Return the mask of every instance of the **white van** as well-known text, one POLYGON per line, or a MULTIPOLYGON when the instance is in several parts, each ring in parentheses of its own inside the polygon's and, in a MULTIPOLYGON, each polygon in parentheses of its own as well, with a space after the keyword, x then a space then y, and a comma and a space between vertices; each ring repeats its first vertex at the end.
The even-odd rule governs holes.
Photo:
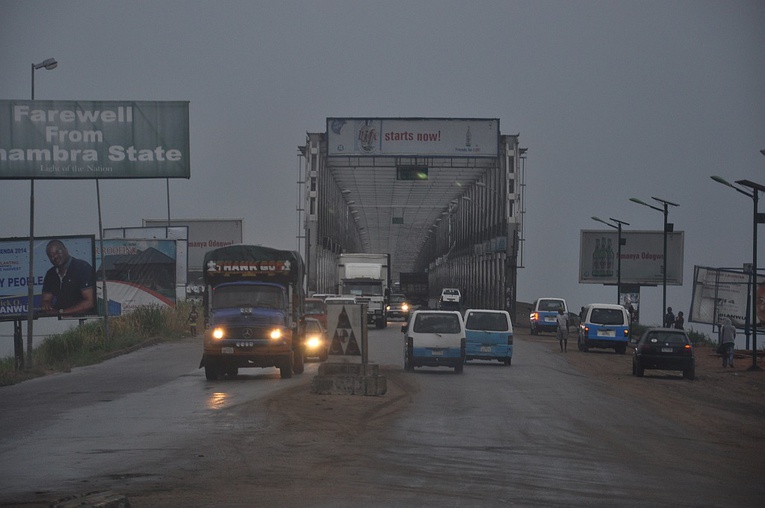
POLYGON ((580 351, 586 352, 591 348, 599 348, 614 349, 617 354, 625 354, 630 337, 630 317, 626 309, 622 305, 597 303, 585 306, 582 320, 580 324, 577 345, 580 351))
POLYGON ((445 366, 454 368, 456 373, 462 373, 466 355, 466 332, 462 314, 458 311, 428 310, 417 310, 412 315, 409 322, 401 327, 404 334, 404 344, 405 370, 413 371, 414 367, 427 366, 434 367, 445 366))

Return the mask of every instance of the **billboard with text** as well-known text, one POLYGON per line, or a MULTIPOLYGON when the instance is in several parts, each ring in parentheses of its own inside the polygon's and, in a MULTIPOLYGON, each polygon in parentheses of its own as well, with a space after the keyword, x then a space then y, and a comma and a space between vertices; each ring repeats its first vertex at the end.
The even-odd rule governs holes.
POLYGON ((189 123, 189 103, 185 101, 156 102, 140 101, 46 101, 0 100, 0 179, 186 178, 190 178, 189 123))
MULTIPOLYGON (((617 230, 582 230, 580 238, 580 258, 579 283, 616 285, 620 279, 622 284, 663 285, 664 255, 664 234, 660 231, 622 231, 621 262, 621 277, 619 277, 619 239, 617 230)), ((668 285, 683 285, 684 232, 667 233, 667 269, 666 276, 668 285)))
POLYGON ((390 156, 497 157, 499 146, 499 119, 450 119, 428 118, 327 118, 327 144, 329 156, 390 156))
POLYGON ((30 242, 28 238, 16 238, 0 239, 0 321, 26 319, 28 315, 29 283, 33 285, 34 317, 60 317, 60 311, 67 310, 67 316, 96 316, 94 287, 95 275, 94 271, 95 259, 94 236, 60 236, 58 237, 36 237, 33 241, 33 275, 30 282, 30 242), (82 301, 91 301, 91 306, 84 310, 80 310, 82 301))

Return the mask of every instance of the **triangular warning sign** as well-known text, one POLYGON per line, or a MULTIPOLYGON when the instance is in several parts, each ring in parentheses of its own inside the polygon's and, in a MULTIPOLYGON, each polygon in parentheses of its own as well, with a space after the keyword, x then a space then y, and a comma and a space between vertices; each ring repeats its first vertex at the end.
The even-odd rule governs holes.
POLYGON ((333 337, 330 345, 329 354, 334 355, 343 355, 345 350, 344 344, 347 340, 347 331, 343 329, 337 328, 333 337))
POLYGON ((352 328, 347 312, 344 305, 338 317, 337 328, 341 328, 350 329, 352 328))
POLYGON ((345 349, 345 355, 357 356, 362 355, 354 333, 351 328, 350 335, 347 345, 345 349))

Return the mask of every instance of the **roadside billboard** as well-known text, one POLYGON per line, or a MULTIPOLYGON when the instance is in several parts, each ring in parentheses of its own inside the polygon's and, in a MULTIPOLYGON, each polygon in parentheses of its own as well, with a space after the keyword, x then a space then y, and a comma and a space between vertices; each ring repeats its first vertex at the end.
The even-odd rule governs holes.
MULTIPOLYGON (((618 269, 618 230, 582 230, 580 236, 579 283, 616 285, 620 279, 622 284, 651 285, 663 285, 664 258, 663 251, 664 233, 660 231, 622 231, 621 262, 621 278, 618 269)), ((667 233, 667 285, 683 285, 684 238, 684 231, 667 233)))
POLYGON ((185 101, 50 101, 0 100, 0 179, 190 178, 189 123, 189 103, 185 101))
MULTIPOLYGON (((193 284, 197 282, 202 286, 204 256, 209 251, 216 248, 243 243, 243 219, 178 219, 169 221, 170 226, 188 228, 188 283, 193 284)), ((166 227, 168 223, 167 219, 143 219, 143 227, 166 227)))
MULTIPOLYGON (((175 258, 176 276, 175 287, 175 301, 186 299, 187 292, 188 270, 188 228, 183 226, 159 226, 157 227, 140 227, 108 228, 104 229, 103 234, 104 239, 128 239, 137 240, 158 239, 171 240, 175 241, 175 247, 176 251, 175 258)), ((111 298, 111 293, 107 295, 111 298)))
POLYGON ((99 264, 97 271, 99 299, 103 300, 103 275, 105 271, 110 316, 118 316, 131 312, 137 307, 150 305, 171 307, 176 305, 176 267, 177 257, 176 240, 162 239, 107 239, 103 240, 103 258, 101 256, 100 245, 96 247, 99 264))
POLYGON ((397 156, 454 157, 497 157, 499 148, 499 119, 399 118, 327 118, 327 144, 329 156, 397 156))
MULTIPOLYGON (((726 318, 730 318, 733 325, 737 328, 742 329, 746 327, 747 305, 751 291, 750 280, 751 276, 742 269, 722 268, 715 268, 694 266, 694 284, 689 321, 693 322, 716 325, 726 318)), ((763 284, 765 277, 758 275, 757 280, 758 285, 763 284)), ((758 329, 765 327, 760 316, 757 324, 758 329)), ((761 313, 758 308, 757 315, 761 313)))
POLYGON ((94 235, 84 236, 36 237, 33 243, 33 252, 32 281, 29 280, 30 253, 30 238, 16 238, 0 239, 0 321, 6 321, 26 319, 28 315, 29 283, 33 283, 33 299, 34 317, 92 317, 97 315, 97 310, 94 289, 95 275, 94 271, 95 261, 94 235), (92 306, 86 309, 80 308, 85 301, 91 302, 92 306), (62 316, 64 309, 70 309, 66 316, 62 316), (58 269, 51 263, 55 262, 62 266, 58 269), (72 311, 76 305, 78 310, 72 311))

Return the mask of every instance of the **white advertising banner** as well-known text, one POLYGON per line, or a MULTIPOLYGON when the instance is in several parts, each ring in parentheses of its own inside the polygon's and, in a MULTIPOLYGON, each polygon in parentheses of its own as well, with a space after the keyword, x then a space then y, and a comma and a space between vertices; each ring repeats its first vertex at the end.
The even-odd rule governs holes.
MULTIPOLYGON (((664 255, 664 234, 660 231, 622 231, 621 262, 621 274, 619 278, 618 261, 619 246, 617 230, 582 230, 580 238, 580 267, 579 282, 583 283, 616 285, 620 280, 622 284, 663 285, 664 255)), ((667 285, 683 285, 684 232, 667 233, 667 285)))
MULTIPOLYGON (((751 290, 750 281, 750 275, 740 270, 713 268, 695 266, 694 271, 694 284, 689 322, 694 322, 708 324, 719 324, 724 318, 729 318, 734 326, 741 329, 745 328, 746 322, 748 298, 751 290)), ((763 327, 763 319, 758 317, 758 328, 763 327)), ((762 275, 758 279, 758 284, 762 284, 765 279, 762 275)))
POLYGON ((499 119, 439 119, 417 118, 327 118, 327 143, 329 156, 432 156, 455 157, 497 157, 499 150, 499 119))

